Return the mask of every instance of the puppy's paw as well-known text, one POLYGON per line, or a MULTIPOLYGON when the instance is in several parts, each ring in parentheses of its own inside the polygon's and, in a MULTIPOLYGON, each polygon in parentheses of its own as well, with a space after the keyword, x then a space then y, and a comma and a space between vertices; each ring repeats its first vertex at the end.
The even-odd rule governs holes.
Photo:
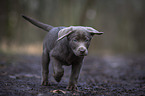
POLYGON ((44 81, 40 84, 44 86, 49 86, 51 84, 47 81, 44 81))
POLYGON ((72 85, 68 85, 68 87, 66 89, 70 91, 78 91, 78 88, 76 84, 72 85))
POLYGON ((61 80, 61 77, 63 76, 59 76, 53 75, 55 80, 58 82, 62 81, 61 80))
POLYGON ((53 74, 54 79, 58 82, 60 82, 63 75, 63 72, 59 72, 61 73, 53 74))

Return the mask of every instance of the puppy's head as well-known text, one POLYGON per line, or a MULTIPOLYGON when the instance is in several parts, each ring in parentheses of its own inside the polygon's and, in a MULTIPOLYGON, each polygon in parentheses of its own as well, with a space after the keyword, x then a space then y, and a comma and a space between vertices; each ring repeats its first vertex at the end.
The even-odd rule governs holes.
POLYGON ((93 35, 97 34, 95 35, 100 35, 104 33, 102 32, 100 32, 90 27, 76 26, 71 26, 60 30, 58 34, 58 41, 64 38, 65 37, 67 37, 69 42, 69 45, 73 52, 76 56, 86 56, 88 53, 88 48, 90 44, 90 42, 93 36, 93 35))

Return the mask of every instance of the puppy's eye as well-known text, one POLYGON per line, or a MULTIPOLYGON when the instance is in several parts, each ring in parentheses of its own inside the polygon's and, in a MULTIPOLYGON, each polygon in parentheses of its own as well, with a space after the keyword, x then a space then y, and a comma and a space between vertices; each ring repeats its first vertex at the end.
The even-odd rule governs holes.
POLYGON ((86 39, 85 42, 88 42, 90 40, 86 39))
POLYGON ((76 38, 75 40, 74 38, 73 42, 77 42, 76 38))

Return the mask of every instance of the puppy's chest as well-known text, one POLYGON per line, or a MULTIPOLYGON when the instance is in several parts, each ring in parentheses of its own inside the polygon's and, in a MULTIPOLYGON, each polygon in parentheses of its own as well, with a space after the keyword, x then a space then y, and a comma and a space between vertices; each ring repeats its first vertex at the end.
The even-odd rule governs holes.
POLYGON ((75 56, 71 54, 69 54, 64 58, 63 59, 64 63, 62 64, 68 66, 73 64, 74 63, 78 61, 79 57, 75 56))
POLYGON ((50 56, 56 57, 55 58, 59 61, 60 61, 62 65, 64 65, 68 66, 73 64, 81 60, 81 58, 75 55, 72 51, 65 47, 61 46, 60 45, 60 49, 59 47, 55 48, 53 48, 55 49, 50 52, 50 56))

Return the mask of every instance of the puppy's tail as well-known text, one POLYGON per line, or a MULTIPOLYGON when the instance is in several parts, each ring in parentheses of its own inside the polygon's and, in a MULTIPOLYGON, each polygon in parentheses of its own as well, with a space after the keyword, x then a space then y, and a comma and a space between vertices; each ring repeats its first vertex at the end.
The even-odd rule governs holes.
POLYGON ((49 25, 43 23, 38 21, 26 16, 22 15, 22 17, 36 26, 46 31, 48 31, 52 29, 53 28, 55 28, 53 26, 49 25))

